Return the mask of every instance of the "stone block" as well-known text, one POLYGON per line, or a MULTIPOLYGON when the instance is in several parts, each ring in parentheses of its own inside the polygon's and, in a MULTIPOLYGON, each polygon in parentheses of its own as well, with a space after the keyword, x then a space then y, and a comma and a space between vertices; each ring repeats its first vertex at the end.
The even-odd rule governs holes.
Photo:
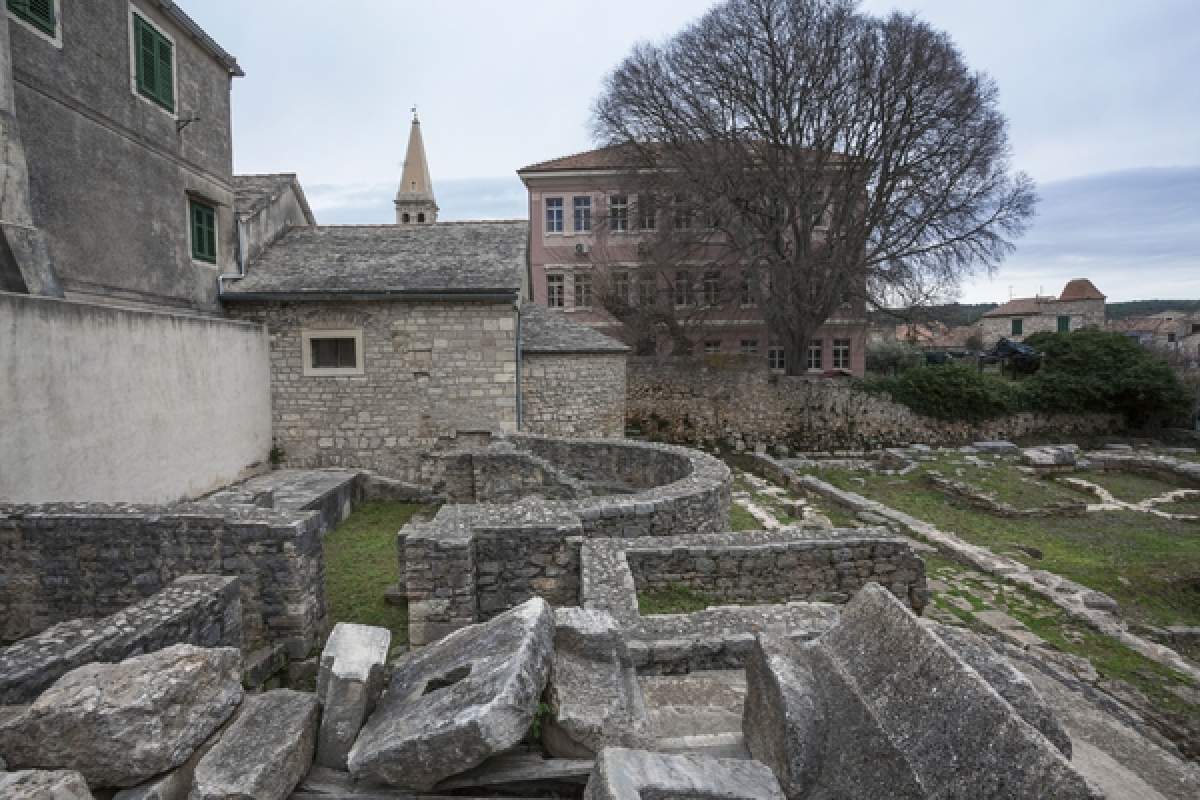
POLYGON ((7 800, 93 800, 93 795, 82 775, 75 771, 24 770, 15 772, 0 772, 0 798, 7 800))
POLYGON ((187 645, 178 645, 116 664, 92 663, 64 675, 24 712, 0 726, 0 751, 13 767, 52 767, 80 771, 91 786, 131 787, 180 765, 229 718, 242 698, 239 651, 229 648, 202 649, 187 645))
POLYGON ((744 726, 749 750, 781 776, 788 798, 826 797, 853 798, 1004 798, 1049 797, 1073 800, 1094 800, 1100 796, 1070 765, 1064 755, 981 676, 882 587, 868 583, 844 609, 837 624, 812 642, 800 644, 759 640, 754 677, 747 698, 744 726), (785 694, 773 687, 809 681, 813 683, 785 694), (781 712, 755 714, 783 697, 781 712), (771 745, 772 736, 785 736, 785 745, 771 745))
POLYGON ((384 685, 386 664, 392 632, 384 628, 348 623, 337 623, 326 643, 321 655, 317 683, 317 697, 323 711, 317 743, 316 763, 331 768, 345 770, 347 756, 364 722, 374 709, 384 685))
POLYGON ((561 758, 594 758, 599 751, 608 746, 636 746, 644 742, 645 712, 634 666, 615 620, 607 612, 563 607, 555 612, 556 623, 553 664, 546 694, 551 715, 543 721, 542 742, 551 755, 561 758))
POLYGON ((770 769, 756 761, 740 759, 722 759, 693 755, 673 755, 621 748, 606 748, 598 757, 584 793, 584 800, 692 800, 702 798, 720 798, 724 800, 784 800, 784 795, 770 769))
POLYGON ((550 670, 553 651, 554 614, 542 598, 534 598, 488 621, 462 628, 431 645, 411 652, 394 665, 391 680, 382 700, 362 730, 348 757, 348 769, 357 779, 377 781, 425 792, 446 777, 474 767, 490 756, 513 747, 524 736, 532 722, 550 670))
POLYGON ((257 800, 285 800, 310 768, 314 751, 319 710, 316 695, 283 689, 248 696, 237 718, 224 732, 219 740, 197 765, 190 800, 241 800, 248 797, 257 800))
POLYGON ((971 445, 979 452, 995 454, 1016 454, 1019 450, 1018 446, 1012 442, 1004 440, 995 440, 991 441, 977 441, 971 445))
POLYGON ((1048 445, 1021 449, 1021 460, 1023 464, 1039 469, 1067 469, 1075 466, 1078 449, 1076 445, 1048 445))

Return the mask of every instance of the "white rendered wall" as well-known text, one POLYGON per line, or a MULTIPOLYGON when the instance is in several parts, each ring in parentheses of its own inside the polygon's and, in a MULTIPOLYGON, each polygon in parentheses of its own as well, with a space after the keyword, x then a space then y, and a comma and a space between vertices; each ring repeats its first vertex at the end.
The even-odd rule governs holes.
POLYGON ((127 309, 0 292, 0 502, 33 503, 71 501, 164 503, 201 494, 238 478, 246 468, 266 462, 271 445, 271 423, 268 339, 261 326, 216 318, 127 309))

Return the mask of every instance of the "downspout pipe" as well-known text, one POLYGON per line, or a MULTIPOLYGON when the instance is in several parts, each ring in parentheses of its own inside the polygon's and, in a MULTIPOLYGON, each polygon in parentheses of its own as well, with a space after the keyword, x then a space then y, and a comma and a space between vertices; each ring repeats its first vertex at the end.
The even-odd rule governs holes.
POLYGON ((517 432, 523 432, 523 393, 522 372, 523 363, 522 340, 522 325, 521 302, 519 296, 516 303, 516 392, 516 404, 517 432))
POLYGON ((218 298, 223 297, 224 283, 225 279, 235 279, 245 277, 246 257, 246 236, 244 222, 240 214, 234 214, 236 238, 236 247, 235 258, 237 269, 237 273, 225 273, 218 275, 218 298))

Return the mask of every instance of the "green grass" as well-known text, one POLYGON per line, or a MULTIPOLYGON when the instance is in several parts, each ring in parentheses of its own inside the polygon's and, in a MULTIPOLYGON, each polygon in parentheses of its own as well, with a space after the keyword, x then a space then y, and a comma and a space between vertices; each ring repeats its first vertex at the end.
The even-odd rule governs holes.
POLYGON ((638 593, 639 613, 645 616, 652 615, 693 613, 718 603, 702 594, 681 584, 672 584, 669 588, 638 593))
POLYGON ((735 502, 730 506, 730 526, 732 531, 758 530, 762 529, 761 523, 743 507, 735 502))
POLYGON ((1083 479, 1105 488, 1120 500, 1133 503, 1161 495, 1176 489, 1189 487, 1174 484, 1156 477, 1136 473, 1111 471, 1107 472, 1090 471, 1078 475, 1083 479))
POLYGON ((1170 513, 1179 514, 1183 514, 1200 515, 1200 499, 1194 499, 1192 500, 1180 501, 1169 503, 1163 503, 1155 506, 1156 509, 1170 513))
POLYGON ((823 476, 828 482, 887 504, 998 553, 1008 553, 1035 568, 1046 569, 1116 598, 1128 620, 1156 625, 1175 624, 1200 625, 1200 541, 1194 522, 1166 520, 1150 515, 1123 511, 1024 519, 1005 519, 950 501, 943 493, 923 483, 919 470, 902 477, 855 473, 855 477, 867 477, 866 488, 850 480, 852 473, 830 470, 823 476), (1043 560, 1015 552, 1014 544, 1032 545, 1043 551, 1043 560))
POLYGON ((1009 464, 1000 461, 994 467, 960 466, 939 461, 937 468, 944 477, 967 483, 984 493, 991 494, 998 500, 1019 508, 1032 508, 1065 501, 1079 501, 1087 499, 1076 491, 1045 478, 1030 476, 1018 471, 1009 464))
POLYGON ((328 535, 324 543, 326 568, 326 588, 331 623, 350 622, 383 627, 392 631, 392 646, 405 644, 408 640, 407 608, 390 605, 383 600, 384 591, 398 580, 396 533, 418 511, 426 510, 424 506, 389 502, 374 502, 362 505, 328 535))

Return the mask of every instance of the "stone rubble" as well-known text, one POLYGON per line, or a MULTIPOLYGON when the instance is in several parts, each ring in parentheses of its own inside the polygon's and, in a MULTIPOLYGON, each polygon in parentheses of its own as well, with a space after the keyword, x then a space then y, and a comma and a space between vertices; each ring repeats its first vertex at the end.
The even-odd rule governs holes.
POLYGON ((10 773, 0 772, 0 798, 7 800, 93 800, 93 796, 81 774, 75 771, 24 770, 10 773))
POLYGON ((317 697, 323 711, 317 742, 316 763, 330 768, 345 769, 347 756, 363 724, 374 709, 383 688, 386 664, 392 633, 384 628, 347 623, 336 623, 321 654, 317 683, 317 697))
POLYGON ((703 756, 662 754, 621 748, 606 748, 598 759, 584 794, 584 800, 627 800, 709 798, 725 800, 785 800, 772 771, 757 761, 734 759, 717 759, 703 756))

